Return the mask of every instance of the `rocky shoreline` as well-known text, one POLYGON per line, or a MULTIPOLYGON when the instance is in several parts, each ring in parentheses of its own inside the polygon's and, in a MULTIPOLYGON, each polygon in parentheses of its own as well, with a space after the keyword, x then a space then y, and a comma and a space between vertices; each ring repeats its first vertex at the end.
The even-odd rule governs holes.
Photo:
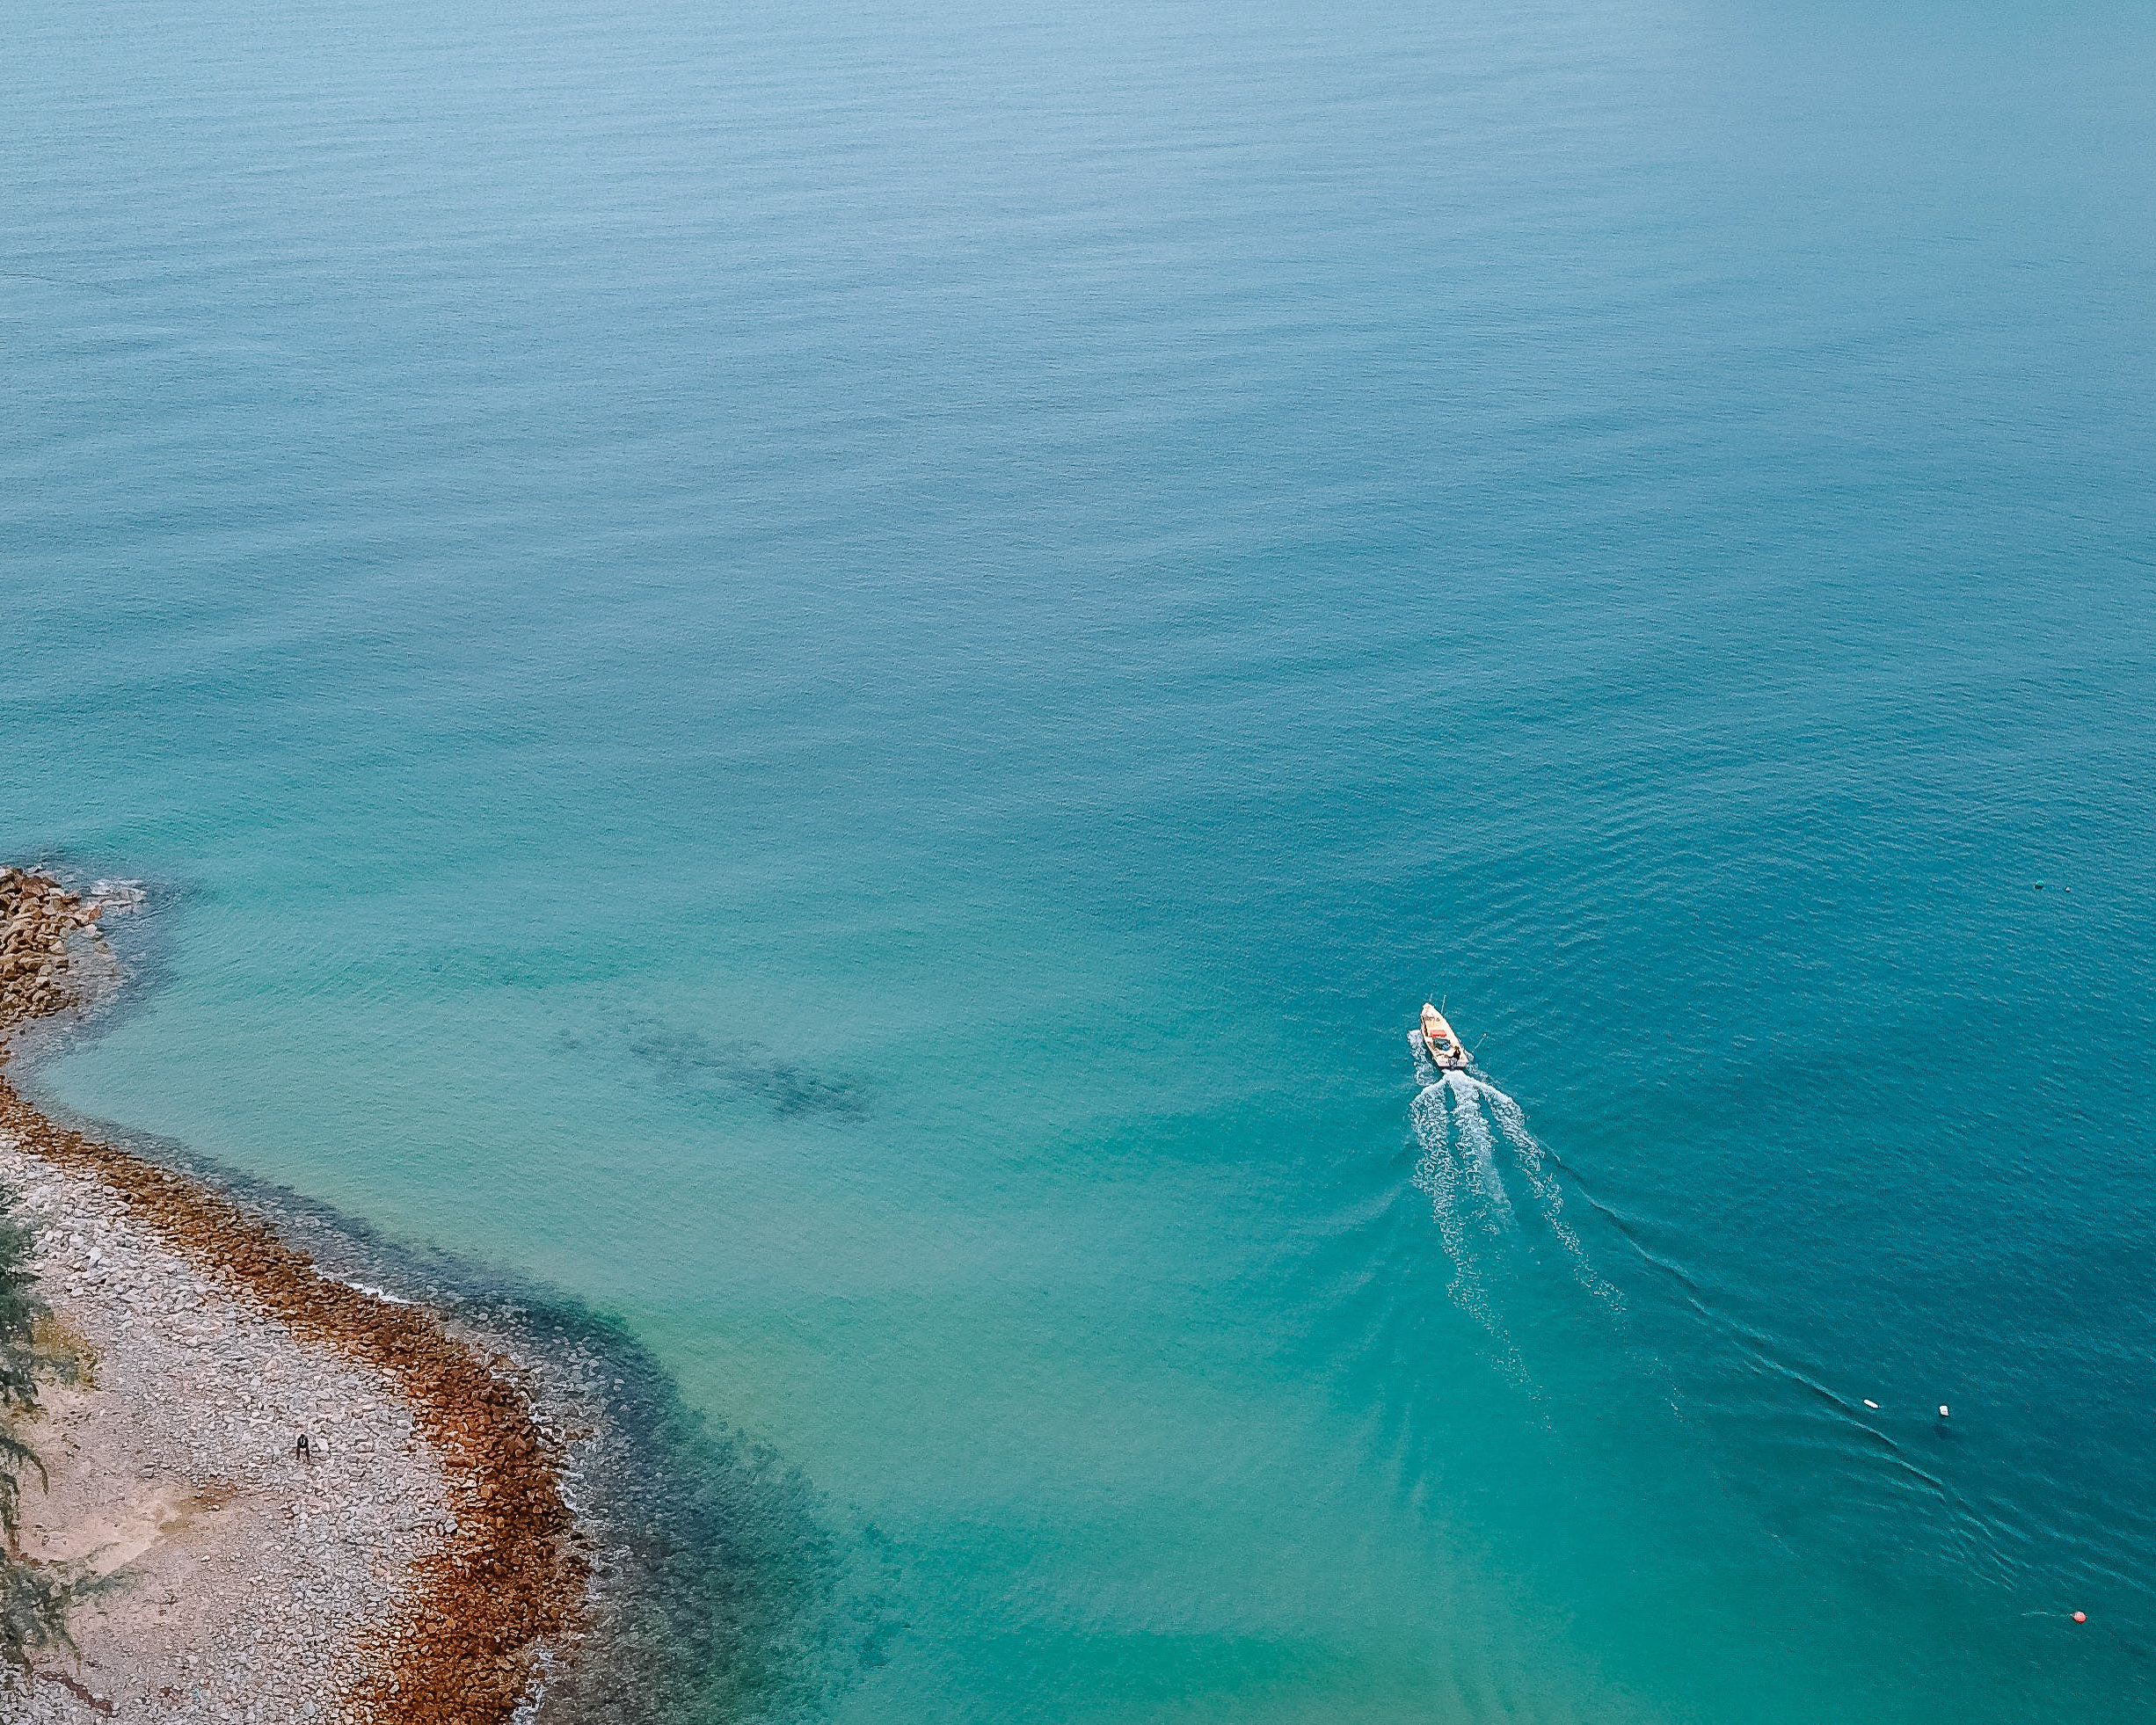
MULTIPOLYGON (((55 1392, 28 1438, 47 1455, 51 1490, 26 1494, 26 1552, 69 1564, 88 1581, 75 1611, 77 1659, 45 1657, 36 1675, 0 1687, 11 1719, 118 1718, 352 1725, 476 1725, 550 1715, 549 1691, 570 1692, 605 1604, 590 1557, 595 1537, 570 1507, 575 1446, 604 1438, 540 1412, 531 1364, 493 1351, 429 1305, 397 1299, 328 1275, 264 1216, 205 1181, 46 1117, 0 1073, 0 1175, 41 1224, 40 1274, 59 1324, 92 1369, 84 1387, 55 1392)), ((0 1036, 86 1003, 120 972, 98 924, 119 898, 74 894, 47 875, 0 870, 0 1036)))
POLYGON ((445 1477, 408 1412, 368 1373, 302 1344, 282 1325, 257 1314, 128 1216, 123 1204, 10 1142, 0 1141, 0 1175, 41 1227, 41 1277, 66 1332, 91 1364, 88 1387, 50 1390, 33 1437, 50 1481, 25 1498, 22 1541, 29 1556, 82 1568, 118 1584, 85 1592, 71 1613, 81 1662, 47 1659, 27 1700, 26 1718, 62 1720, 110 1707, 119 1717, 319 1720, 324 1694, 358 1694, 369 1681, 362 1656, 409 1610, 416 1563, 438 1549, 452 1522, 445 1477))

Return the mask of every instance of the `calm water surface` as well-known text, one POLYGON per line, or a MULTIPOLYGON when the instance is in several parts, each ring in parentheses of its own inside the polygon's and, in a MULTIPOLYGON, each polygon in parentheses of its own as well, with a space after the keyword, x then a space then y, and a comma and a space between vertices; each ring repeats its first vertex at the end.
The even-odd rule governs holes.
POLYGON ((164 980, 147 1008, 43 1074, 54 1095, 621 1314, 715 1420, 766 1440, 820 1491, 842 1551, 889 1551, 895 1635, 824 1711, 840 1723, 1744 1725, 2145 1719, 2156 1668, 2151 1161, 2156 666, 2156 21, 2131 6, 1670 4, 997 6, 353 0, 339 5, 27 4, 4 65, 5 851, 157 883, 164 980), (1493 1090, 1420 1090, 1404 1037, 1424 995, 1445 995, 1493 1090))

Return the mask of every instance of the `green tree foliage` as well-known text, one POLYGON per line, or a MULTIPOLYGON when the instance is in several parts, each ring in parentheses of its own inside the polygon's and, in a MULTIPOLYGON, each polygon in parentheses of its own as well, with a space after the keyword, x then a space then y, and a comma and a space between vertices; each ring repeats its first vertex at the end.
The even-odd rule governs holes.
POLYGON ((52 1567, 23 1557, 17 1539, 22 1488, 26 1474, 43 1475, 42 1465, 22 1433, 25 1422, 37 1408, 40 1384, 49 1377, 72 1375, 73 1361, 69 1352, 40 1340, 40 1321, 48 1314, 36 1291, 30 1266, 34 1232, 20 1217, 11 1196, 0 1189, 0 1662, 25 1668, 33 1654, 44 1648, 69 1645, 65 1619, 74 1589, 69 1578, 52 1567))

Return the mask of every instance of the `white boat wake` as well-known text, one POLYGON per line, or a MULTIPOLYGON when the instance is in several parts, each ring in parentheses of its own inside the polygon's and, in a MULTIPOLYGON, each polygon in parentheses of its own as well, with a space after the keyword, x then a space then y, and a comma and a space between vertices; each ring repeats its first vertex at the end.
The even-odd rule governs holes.
POLYGON ((1476 1256, 1468 1239, 1474 1199, 1496 1189, 1499 1203, 1504 1203, 1501 1186, 1494 1180, 1494 1158, 1488 1183, 1471 1171, 1472 1154, 1453 1129, 1447 1097, 1454 1074, 1447 1074, 1421 1089, 1411 1106, 1411 1117, 1422 1154, 1413 1175, 1415 1185, 1431 1197, 1433 1216, 1455 1271, 1450 1290, 1454 1302, 1496 1336, 1502 1336, 1482 1282, 1476 1256))
POLYGON ((1507 1183, 1525 1185, 1529 1222, 1558 1243, 1578 1285, 1615 1312, 1623 1310, 1622 1296, 1595 1269, 1584 1245, 1564 1212, 1563 1192, 1548 1154, 1530 1131, 1518 1102, 1496 1086, 1467 1070, 1440 1072, 1424 1084, 1411 1104, 1411 1121, 1421 1153, 1413 1183, 1431 1198, 1435 1222, 1455 1270, 1451 1291, 1455 1302, 1497 1336, 1502 1336, 1484 1282, 1477 1236, 1517 1237, 1524 1224, 1507 1183))

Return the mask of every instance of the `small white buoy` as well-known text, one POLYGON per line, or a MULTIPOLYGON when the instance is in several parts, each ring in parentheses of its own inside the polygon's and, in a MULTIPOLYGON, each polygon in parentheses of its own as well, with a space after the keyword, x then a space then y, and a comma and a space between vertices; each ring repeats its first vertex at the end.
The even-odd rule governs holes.
POLYGON ((1877 1410, 1880 1406, 1877 1402, 1868 1398, 1865 1398, 1863 1405, 1871 1409, 1877 1410))
POLYGON ((1943 1419, 1949 1416, 1949 1409, 1947 1404, 1941 1404, 1938 1409, 1939 1416, 1943 1419))

